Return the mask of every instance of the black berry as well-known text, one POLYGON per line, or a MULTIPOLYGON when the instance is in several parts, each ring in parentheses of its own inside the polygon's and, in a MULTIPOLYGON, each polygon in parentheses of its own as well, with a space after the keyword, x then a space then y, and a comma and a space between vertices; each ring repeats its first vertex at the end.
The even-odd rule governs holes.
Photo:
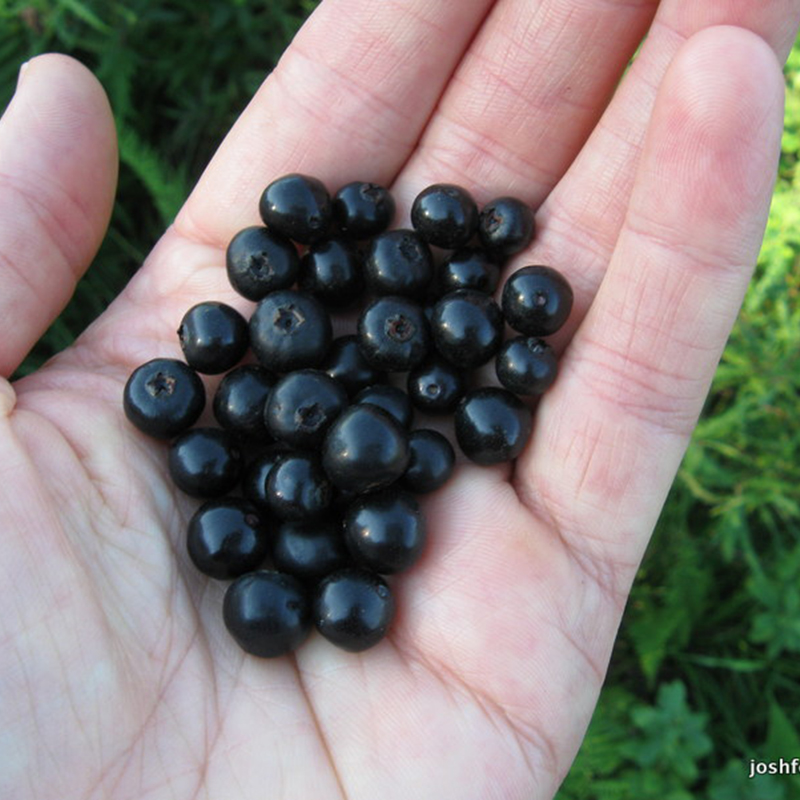
POLYGON ((206 501, 193 515, 188 525, 187 548, 191 560, 200 571, 211 577, 223 580, 237 577, 260 567, 268 553, 268 533, 256 508, 246 501, 236 498, 206 501))
POLYGON ((533 211, 528 206, 518 199, 511 197, 500 197, 486 204, 481 211, 478 229, 480 240, 486 250, 502 258, 510 256, 526 248, 532 239, 535 227, 533 211))
POLYGON ((296 249, 292 242, 279 234, 262 226, 252 226, 239 231, 229 243, 226 253, 226 268, 229 281, 234 290, 249 300, 258 301, 273 291, 290 287, 296 280, 299 270, 300 260, 296 249))
POLYGON ((335 308, 343 308, 350 305, 361 296, 364 286, 364 281, 359 256, 352 244, 342 239, 327 239, 310 246, 301 260, 299 286, 301 290, 314 296, 325 305, 335 308))
POLYGON ((266 487, 267 500, 273 513, 281 519, 299 520, 317 517, 330 506, 333 495, 333 489, 316 456, 306 453, 290 452, 280 457, 269 472, 266 487))
POLYGON ((453 411, 464 391, 464 379, 462 370, 440 356, 433 355, 408 373, 407 382, 408 397, 415 407, 425 411, 437 413, 438 412, 453 411))
POLYGON ((450 184, 435 184, 424 189, 414 200, 411 210, 411 221, 416 231, 430 244, 444 248, 453 249, 466 245, 476 232, 479 217, 477 206, 471 195, 464 188, 450 184))
POLYGON ((524 449, 532 430, 532 415, 527 406, 515 395, 505 389, 494 387, 485 387, 468 392, 459 403, 454 416, 456 438, 463 453, 474 462, 483 465, 490 465, 515 459, 524 449))
POLYGON ((318 586, 312 605, 313 621, 321 635, 340 648, 350 652, 361 652, 375 645, 386 635, 395 613, 395 602, 390 588, 380 576, 366 570, 351 568, 336 571, 323 579, 318 586))
POLYGON ((197 421, 205 406, 205 388, 198 374, 183 362, 173 359, 158 358, 147 362, 134 370, 125 385, 123 395, 123 409, 129 421, 142 432, 157 438, 171 438, 187 429, 197 421))
POLYGON ((458 367, 473 368, 488 362, 501 347, 503 335, 503 319, 501 311, 489 295, 473 290, 461 289, 444 296, 434 307, 431 323, 432 337, 437 350, 447 360, 458 367))
POLYGON ((353 239, 365 239, 378 235, 387 229, 391 223, 395 213, 395 201, 387 189, 374 183, 355 181, 342 187, 333 198, 333 215, 341 234, 353 239))
POLYGON ((375 237, 370 243, 364 255, 364 273, 368 287, 377 295, 391 295, 418 298, 422 297, 430 284, 433 274, 433 258, 428 246, 415 231, 408 229, 394 229, 375 237))
POLYGON ((413 418, 413 410, 408 395, 400 388, 387 384, 376 384, 362 390, 354 399, 354 403, 363 404, 368 403, 383 409, 399 423, 404 428, 410 428, 413 418))
POLYGON ((358 334, 361 351, 368 363, 376 369, 388 371, 406 371, 422 361, 430 350, 430 339, 429 324, 421 307, 412 301, 402 297, 379 297, 362 312, 358 322, 358 334))
POLYGON ((277 372, 287 372, 298 369, 317 366, 324 359, 332 338, 332 329, 330 317, 322 305, 314 297, 292 290, 280 290, 272 293, 259 302, 250 319, 250 336, 252 349, 262 365, 277 372))
POLYGON ((218 428, 201 427, 192 429, 181 434, 170 445, 168 457, 168 467, 171 478, 177 487, 190 496, 204 498, 219 497, 232 489, 239 480, 243 464, 241 450, 230 433, 218 428))
POLYGON ((293 575, 301 580, 314 582, 349 564, 350 559, 339 521, 327 519, 300 521, 284 521, 278 527, 273 541, 272 552, 272 562, 276 569, 293 575))
POLYGON ((218 423, 224 428, 242 439, 250 441, 270 441, 271 437, 265 425, 264 416, 265 405, 276 379, 272 373, 261 366, 248 364, 237 367, 226 374, 219 384, 213 398, 213 413, 218 423))
POLYGON ((178 331, 179 341, 187 364, 200 373, 209 374, 219 374, 235 366, 245 354, 249 343, 247 322, 237 310, 220 302, 208 301, 196 305, 189 309, 182 319, 178 331))
POLYGON ((351 405, 332 425, 324 441, 322 451, 322 461, 325 472, 337 488, 345 491, 364 492, 387 486, 399 478, 405 471, 409 461, 408 434, 389 414, 373 405, 351 405))
POLYGON ((462 248, 451 254, 439 267, 437 271, 436 290, 440 296, 459 289, 472 289, 491 294, 495 291, 499 278, 499 266, 482 250, 478 248, 462 248))
POLYGON ((546 391, 553 383, 557 375, 557 360, 552 347, 544 341, 535 337, 521 337, 508 340, 501 348, 495 360, 495 368, 498 379, 508 390, 520 395, 539 395, 546 391))
POLYGON ((446 483, 452 475, 455 465, 455 453, 448 439, 438 432, 430 429, 418 429, 411 432, 409 436, 410 457, 408 466, 399 483, 403 488, 416 494, 422 494, 435 491, 446 483))
POLYGON ((260 198, 259 209, 262 219, 268 228, 296 242, 303 244, 310 244, 325 237, 329 231, 332 220, 331 200, 325 185, 316 178, 296 173, 292 173, 281 177, 269 184, 260 198))
POLYGON ((275 438, 296 448, 312 448, 320 444, 329 427, 347 405, 348 397, 343 387, 326 373, 315 369, 293 371, 280 379, 271 391, 264 413, 268 429, 275 438))
POLYGON ((245 652, 262 657, 276 657, 293 651, 306 639, 311 627, 310 603, 304 587, 300 581, 292 576, 272 570, 259 570, 242 575, 227 588, 223 604, 223 617, 225 625, 233 637, 245 652))
POLYGON ((382 574, 394 574, 410 568, 420 558, 426 539, 427 532, 424 519, 418 504, 411 493, 391 488, 362 496, 349 506, 344 516, 343 525, 345 542, 357 565, 382 574))
POLYGON ((351 397, 367 387, 380 382, 383 378, 383 373, 371 366, 362 353, 356 335, 346 335, 333 340, 327 355, 321 366, 322 370, 340 383, 351 397))
POLYGON ((525 335, 538 337, 552 335, 565 323, 571 311, 573 303, 573 292, 565 277, 555 269, 545 266, 526 266, 513 273, 507 280, 503 288, 502 297, 502 309, 506 320, 513 329, 525 335))
POLYGON ((267 494, 267 482, 272 469, 280 458, 291 451, 286 445, 278 443, 269 447, 251 460, 245 467, 242 482, 242 489, 244 496, 262 512, 271 512, 271 508, 267 494))

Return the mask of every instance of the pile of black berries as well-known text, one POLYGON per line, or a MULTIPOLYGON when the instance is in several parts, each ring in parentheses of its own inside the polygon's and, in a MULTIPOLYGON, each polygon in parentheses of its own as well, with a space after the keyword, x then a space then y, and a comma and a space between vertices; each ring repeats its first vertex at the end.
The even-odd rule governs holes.
POLYGON ((519 396, 541 395, 556 378, 556 358, 545 338, 558 330, 570 314, 573 291, 560 273, 547 266, 523 266, 503 284, 500 305, 493 298, 505 260, 531 243, 534 217, 528 206, 510 196, 496 199, 479 209, 467 190, 447 183, 430 186, 418 195, 411 210, 412 229, 390 229, 396 206, 388 190, 372 183, 352 182, 331 196, 319 179, 293 173, 277 179, 264 190, 258 206, 264 225, 248 227, 233 236, 226 253, 227 275, 235 291, 256 304, 249 321, 226 303, 208 301, 188 309, 177 333, 185 361, 160 357, 137 367, 124 387, 124 409, 129 420, 144 433, 169 441, 168 470, 177 488, 202 502, 189 522, 186 543, 191 560, 204 575, 230 582, 222 608, 227 629, 246 652, 265 657, 279 656, 301 645, 314 625, 324 637, 347 651, 363 651, 383 638, 396 611, 391 587, 385 578, 411 568, 423 550, 428 532, 415 495, 439 489, 451 476, 456 458, 450 439, 434 429, 413 426, 414 414, 452 415, 456 444, 470 460, 484 466, 512 460, 523 450, 533 425, 530 408, 519 396), (196 426, 206 405, 206 388, 198 374, 223 375, 211 400, 216 426, 196 426), (357 311, 357 328, 334 339, 332 316, 357 311), (476 386, 475 369, 493 363, 498 383, 476 386))

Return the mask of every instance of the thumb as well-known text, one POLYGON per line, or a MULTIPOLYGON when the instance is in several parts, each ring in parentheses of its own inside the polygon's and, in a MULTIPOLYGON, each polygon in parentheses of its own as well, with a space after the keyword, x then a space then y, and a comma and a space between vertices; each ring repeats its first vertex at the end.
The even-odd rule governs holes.
POLYGON ((75 284, 95 254, 106 231, 113 204, 117 175, 117 154, 115 130, 109 103, 98 81, 82 64, 67 56, 50 54, 35 58, 22 67, 15 95, 0 120, 0 337, 0 375, 8 377, 71 297, 75 284))

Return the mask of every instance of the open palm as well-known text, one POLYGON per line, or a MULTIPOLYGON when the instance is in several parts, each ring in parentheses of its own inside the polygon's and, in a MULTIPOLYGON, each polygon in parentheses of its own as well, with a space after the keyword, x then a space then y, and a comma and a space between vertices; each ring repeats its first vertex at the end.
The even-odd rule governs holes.
MULTIPOLYGON (((768 208, 782 122, 781 60, 788 51, 800 12, 798 0, 556 1, 324 0, 235 126, 176 220, 123 293, 73 347, 13 386, 0 378, 0 720, 0 796, 12 798, 226 798, 435 798, 527 800, 552 797, 575 755, 597 699, 627 593, 687 443, 755 262, 768 208), (416 192, 433 181, 461 183, 482 202, 501 194, 516 194, 538 209, 536 243, 510 266, 548 263, 565 273, 575 288, 575 311, 555 343, 562 352, 560 379, 538 406, 532 440, 514 468, 461 465, 449 485, 425 501, 431 534, 423 559, 400 582, 396 623, 386 641, 361 655, 342 653, 314 634, 293 656, 264 661, 243 654, 223 629, 220 610, 224 584, 200 577, 184 553, 185 523, 196 504, 174 491, 165 477, 165 447, 134 430, 121 414, 122 385, 134 367, 155 356, 180 356, 175 329, 185 309, 202 300, 223 299, 247 313, 252 307, 227 286, 222 253, 234 232, 257 221, 257 198, 268 181, 291 170, 317 175, 332 189, 357 178, 392 186, 403 218, 416 192), (631 54, 649 29, 642 52, 617 87, 631 54)), ((66 56, 46 56, 30 62, 0 126, 0 363, 8 376, 63 304, 104 234, 114 190, 116 154, 110 111, 94 77, 66 56)))

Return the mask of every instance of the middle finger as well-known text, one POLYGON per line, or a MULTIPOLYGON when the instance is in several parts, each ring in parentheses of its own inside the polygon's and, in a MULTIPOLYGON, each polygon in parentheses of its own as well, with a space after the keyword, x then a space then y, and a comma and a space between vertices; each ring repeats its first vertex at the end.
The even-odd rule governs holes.
POLYGON ((545 0, 535 5, 526 0, 504 0, 496 5, 463 59, 395 189, 401 204, 407 207, 420 188, 433 182, 453 182, 473 191, 479 203, 497 194, 511 193, 537 207, 567 169, 601 115, 624 68, 649 25, 658 0, 569 0, 545 0))

